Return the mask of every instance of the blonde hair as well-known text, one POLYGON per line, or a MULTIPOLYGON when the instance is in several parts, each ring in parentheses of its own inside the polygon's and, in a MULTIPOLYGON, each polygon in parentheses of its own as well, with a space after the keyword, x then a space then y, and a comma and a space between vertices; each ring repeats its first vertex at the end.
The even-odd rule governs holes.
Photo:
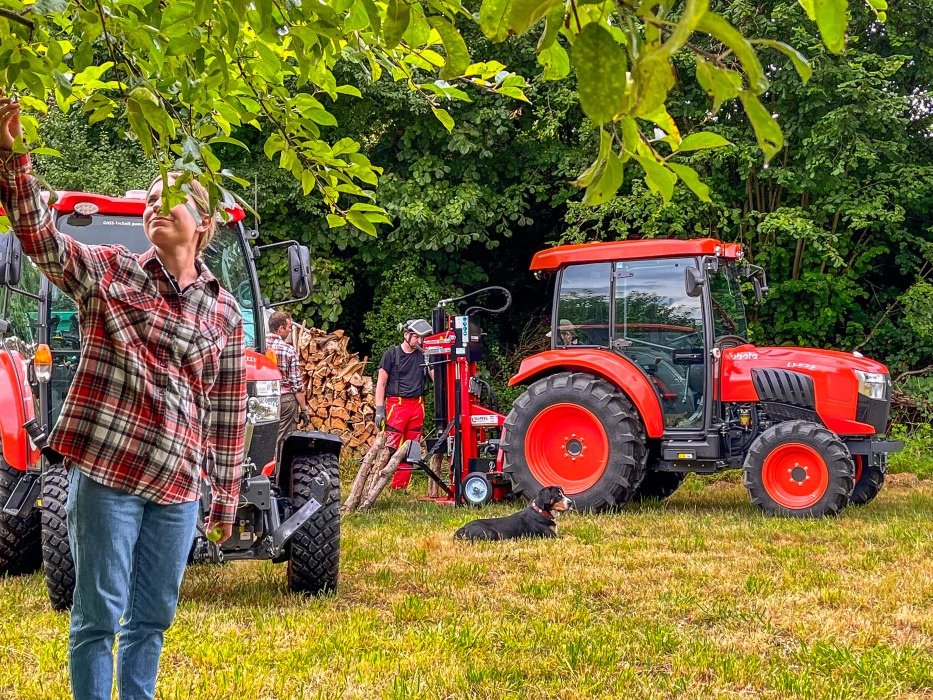
MULTIPOLYGON (((188 199, 193 200, 196 217, 201 224, 206 219, 209 225, 199 238, 196 251, 198 256, 208 247, 216 234, 218 221, 218 215, 216 209, 211 207, 209 194, 206 188, 197 180, 193 178, 186 183, 191 192, 188 199)), ((181 171, 169 171, 166 176, 171 180, 176 180, 182 176, 181 171)), ((153 179, 146 191, 151 190, 155 183, 162 181, 162 176, 153 179)))

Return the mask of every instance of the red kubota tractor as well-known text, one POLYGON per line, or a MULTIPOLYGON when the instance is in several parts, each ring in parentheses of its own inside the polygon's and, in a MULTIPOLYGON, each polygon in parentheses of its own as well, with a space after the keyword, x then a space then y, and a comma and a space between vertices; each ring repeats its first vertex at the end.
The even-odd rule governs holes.
POLYGON ((750 279, 759 300, 768 287, 763 269, 745 262, 741 246, 711 239, 626 241, 563 246, 539 252, 532 261, 533 272, 556 274, 551 330, 551 349, 525 359, 510 385, 528 385, 506 418, 483 405, 476 370, 481 335, 470 314, 446 317, 435 312, 435 335, 424 341, 429 360, 446 366, 437 387, 439 439, 429 443, 432 451, 449 451, 453 463, 446 493, 456 502, 478 505, 514 492, 531 499, 542 486, 560 485, 580 509, 603 511, 640 499, 662 499, 673 493, 689 472, 710 473, 741 466, 750 499, 765 513, 801 517, 836 515, 848 504, 866 504, 876 496, 884 482, 887 455, 903 445, 882 438, 889 416, 891 385, 886 366, 855 353, 788 347, 757 347, 749 343, 740 282, 750 279))
MULTIPOLYGON (((246 447, 240 502, 232 537, 218 547, 200 531, 192 544, 191 561, 209 563, 245 559, 267 559, 287 563, 289 589, 316 594, 336 590, 339 562, 339 486, 338 461, 342 443, 338 437, 318 432, 296 432, 286 439, 278 465, 274 460, 279 411, 279 372, 274 357, 265 356, 265 309, 307 297, 311 279, 307 248, 292 241, 255 247, 256 232, 243 227, 244 210, 233 205, 227 209, 230 216, 204 254, 204 260, 221 284, 235 295, 243 314, 248 391, 246 447), (293 299, 275 304, 262 297, 254 261, 264 250, 281 246, 287 247, 293 299)), ((0 434, 2 438, 0 481, 0 574, 30 572, 42 565, 53 608, 65 609, 71 606, 74 577, 65 517, 68 478, 59 455, 46 444, 46 435, 57 418, 78 365, 82 341, 79 316, 74 302, 49 282, 21 251, 17 238, 0 234, 0 434)), ((134 190, 121 199, 74 192, 60 193, 52 208, 58 229, 87 244, 120 244, 137 253, 150 247, 141 227, 146 193, 134 190)), ((210 489, 205 479, 201 502, 203 513, 210 512, 210 489)))

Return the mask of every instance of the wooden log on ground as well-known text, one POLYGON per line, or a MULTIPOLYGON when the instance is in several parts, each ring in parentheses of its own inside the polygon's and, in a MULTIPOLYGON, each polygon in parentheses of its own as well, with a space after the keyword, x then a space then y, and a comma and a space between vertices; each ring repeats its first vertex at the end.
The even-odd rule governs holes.
POLYGON ((406 440, 399 447, 389 460, 388 462, 377 475, 376 482, 365 494, 359 506, 360 511, 370 508, 376 499, 388 483, 399 466, 407 455, 411 442, 410 440, 406 440))
POLYGON ((376 438, 375 442, 363 458, 358 472, 351 487, 349 495, 341 509, 344 513, 356 509, 371 480, 371 474, 379 472, 388 460, 388 451, 385 446, 387 435, 382 430, 376 438))

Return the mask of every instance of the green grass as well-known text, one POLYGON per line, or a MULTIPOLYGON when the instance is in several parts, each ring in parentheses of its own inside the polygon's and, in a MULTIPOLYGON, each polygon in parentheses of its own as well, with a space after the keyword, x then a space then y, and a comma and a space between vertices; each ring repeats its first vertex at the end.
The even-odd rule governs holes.
MULTIPOLYGON (((392 494, 379 502, 377 510, 345 519, 340 594, 328 599, 303 599, 285 594, 284 567, 261 562, 189 569, 176 623, 167 636, 158 696, 165 699, 292 698, 535 698, 931 698, 933 689, 933 483, 886 488, 873 504, 827 521, 795 521, 763 518, 749 505, 743 489, 731 480, 690 479, 667 503, 632 507, 612 516, 569 515, 562 523, 560 539, 471 545, 453 541, 451 532, 477 513, 413 500, 409 495, 392 494)), ((66 699, 67 616, 50 611, 40 576, 0 580, 0 699, 66 699)), ((483 515, 508 513, 515 505, 496 505, 483 515)))
POLYGON ((933 479, 933 426, 927 425, 916 427, 909 432, 904 426, 894 425, 892 429, 892 439, 904 440, 904 449, 890 456, 889 466, 892 473, 912 473, 923 479, 933 479))

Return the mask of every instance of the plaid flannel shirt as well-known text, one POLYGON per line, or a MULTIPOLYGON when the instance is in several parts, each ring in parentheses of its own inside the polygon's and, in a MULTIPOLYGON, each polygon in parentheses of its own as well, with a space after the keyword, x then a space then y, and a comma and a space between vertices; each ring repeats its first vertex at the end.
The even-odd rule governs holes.
POLYGON ((200 261, 198 280, 181 291, 152 249, 138 256, 122 246, 87 246, 58 231, 31 171, 29 156, 0 152, 0 198, 24 251, 53 283, 77 303, 80 315, 82 350, 79 366, 49 443, 87 476, 101 484, 165 505, 199 499, 201 471, 208 475, 212 492, 211 516, 220 521, 233 521, 237 506, 244 448, 246 392, 242 318, 237 303, 200 261))
POLYGON ((273 332, 266 335, 266 346, 275 352, 277 363, 283 377, 280 389, 280 394, 297 393, 304 391, 300 370, 297 350, 289 343, 273 332))

